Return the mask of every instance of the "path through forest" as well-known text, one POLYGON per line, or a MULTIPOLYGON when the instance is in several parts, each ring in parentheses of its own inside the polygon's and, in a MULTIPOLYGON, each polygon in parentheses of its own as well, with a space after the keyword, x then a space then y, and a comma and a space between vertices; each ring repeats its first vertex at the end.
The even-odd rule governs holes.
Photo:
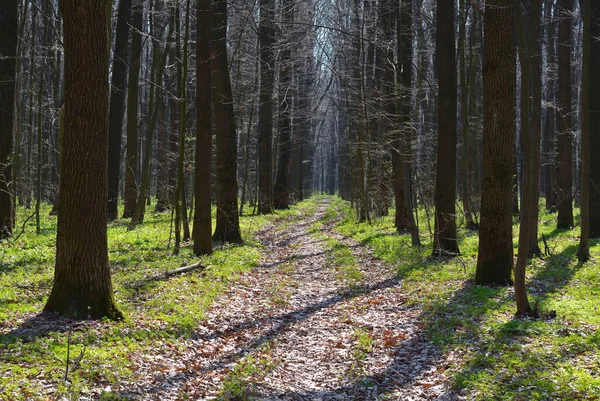
POLYGON ((409 305, 393 267, 372 256, 369 250, 331 230, 334 222, 318 225, 328 206, 326 197, 318 206, 314 215, 304 210, 299 216, 276 221, 258 234, 264 250, 262 263, 231 285, 212 307, 193 338, 186 341, 183 348, 158 355, 136 355, 132 361, 136 367, 138 380, 128 385, 124 395, 151 400, 207 399, 230 394, 232 399, 299 400, 393 399, 404 400, 458 400, 463 398, 451 392, 443 370, 453 355, 442 356, 426 339, 422 330, 421 310, 418 305, 409 305), (333 251, 343 247, 349 248, 358 268, 349 280, 334 262, 333 251))

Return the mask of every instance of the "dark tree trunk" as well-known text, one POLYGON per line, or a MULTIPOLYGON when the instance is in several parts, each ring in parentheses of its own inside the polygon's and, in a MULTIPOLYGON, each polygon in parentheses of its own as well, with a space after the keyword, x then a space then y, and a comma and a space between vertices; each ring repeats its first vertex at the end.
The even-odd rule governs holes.
POLYGON ((12 197, 12 171, 11 158, 13 150, 13 144, 15 85, 16 73, 18 4, 17 0, 1 0, 0 5, 0 56, 0 102, 0 240, 10 237, 14 226, 14 213, 12 197))
POLYGON ((590 33, 591 17, 591 13, 590 0, 581 0, 582 6, 583 28, 583 49, 582 88, 581 111, 581 154, 581 232, 578 253, 578 258, 580 262, 588 261, 590 257, 590 246, 589 242, 590 236, 590 173, 590 120, 589 116, 590 74, 591 37, 590 33))
POLYGON ((108 161, 109 165, 108 176, 109 187, 108 196, 108 218, 111 220, 118 218, 118 209, 119 170, 121 155, 121 143, 123 119, 125 109, 127 80, 127 71, 129 62, 128 43, 130 21, 131 7, 132 0, 120 0, 118 10, 111 88, 110 100, 109 123, 109 150, 108 161))
MULTIPOLYGON (((600 81, 596 75, 592 80, 590 76, 589 99, 590 139, 590 154, 595 155, 590 160, 590 199, 589 203, 590 207, 590 237, 600 237, 600 157, 596 156, 600 154, 600 81)), ((590 70, 597 74, 600 69, 600 41, 596 38, 600 37, 600 3, 594 2, 592 6, 592 19, 590 25, 590 33, 592 37, 590 55, 590 70)))
POLYGON ((476 275, 476 283, 481 284, 503 285, 512 283, 513 254, 512 231, 512 190, 515 108, 514 110, 515 88, 515 53, 513 21, 513 0, 492 0, 486 4, 484 20, 484 50, 483 85, 484 123, 482 159, 482 190, 479 247, 476 275))
POLYGON ((456 235, 456 209, 455 205, 456 195, 456 159, 457 137, 456 127, 457 119, 457 72, 455 52, 454 25, 455 5, 454 1, 437 0, 436 70, 439 84, 438 107, 438 140, 435 199, 435 224, 433 254, 457 255, 459 251, 456 235))
POLYGON ((197 0, 197 22, 196 63, 196 96, 197 122, 195 160, 195 207, 193 231, 194 251, 195 255, 204 255, 212 253, 211 191, 212 128, 211 89, 212 82, 211 77, 211 31, 212 27, 211 18, 211 0, 197 0))
POLYGON ((238 243, 242 242, 239 224, 239 220, 237 202, 238 189, 237 174, 237 137, 235 117, 233 107, 231 84, 228 66, 226 37, 227 27, 227 0, 213 0, 213 32, 212 43, 214 56, 212 60, 214 111, 216 131, 216 167, 217 191, 216 195, 217 209, 217 215, 215 231, 213 235, 213 240, 218 241, 238 243))
MULTIPOLYGON (((277 177, 274 189, 273 200, 275 209, 285 209, 289 207, 289 199, 291 188, 291 119, 292 97, 291 81, 292 71, 291 65, 292 47, 293 45, 289 39, 287 43, 283 43, 281 53, 279 79, 280 109, 279 136, 279 164, 277 177)), ((284 26, 293 22, 293 6, 290 0, 285 0, 282 2, 284 26)))
POLYGON ((125 188, 124 203, 124 218, 132 218, 134 213, 138 195, 138 184, 139 180, 136 176, 138 157, 138 94, 139 88, 140 62, 142 47, 142 39, 141 35, 143 15, 143 9, 142 4, 137 2, 133 7, 133 26, 131 44, 131 62, 129 68, 129 74, 127 102, 127 127, 126 156, 125 188))
POLYGON ((572 0, 560 0, 559 4, 561 8, 559 27, 558 66, 559 93, 558 100, 558 131, 557 204, 558 215, 557 220, 557 229, 571 229, 574 225, 572 203, 573 203, 572 188, 572 141, 571 108, 571 57, 572 0))
POLYGON ((61 0, 60 4, 64 21, 65 80, 65 124, 61 147, 61 173, 60 177, 61 199, 59 206, 55 272, 53 287, 44 310, 48 312, 56 312, 80 319, 107 317, 113 319, 123 318, 114 302, 108 257, 106 223, 107 219, 108 109, 109 86, 108 82, 107 9, 106 2, 98 1, 61 0))
POLYGON ((531 138, 532 144, 530 162, 532 167, 531 176, 532 183, 531 185, 532 197, 529 204, 532 210, 532 218, 530 219, 528 256, 538 256, 542 254, 538 244, 539 201, 540 189, 540 170, 541 156, 540 152, 541 130, 541 116, 542 98, 541 87, 542 83, 541 70, 541 65, 542 61, 541 56, 541 13, 542 11, 541 0, 533 0, 528 8, 531 16, 527 38, 528 40, 529 71, 531 82, 531 138))
POLYGON ((259 111, 259 135, 258 148, 259 152, 258 156, 259 160, 259 192, 258 199, 259 203, 258 212, 262 214, 272 213, 273 209, 272 186, 272 157, 271 153, 272 131, 273 124, 272 117, 272 104, 274 73, 273 69, 274 57, 274 12, 275 4, 274 0, 260 0, 260 7, 259 38, 260 59, 261 77, 259 111))

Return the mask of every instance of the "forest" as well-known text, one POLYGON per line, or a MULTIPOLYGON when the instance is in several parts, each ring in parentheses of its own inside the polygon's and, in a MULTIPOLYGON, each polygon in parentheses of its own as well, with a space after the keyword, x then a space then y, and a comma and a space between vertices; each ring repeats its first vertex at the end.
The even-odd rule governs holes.
POLYGON ((600 1, 581 0, 0 0, 0 401, 51 400, 523 400, 600 400, 600 156, 600 13, 600 1))

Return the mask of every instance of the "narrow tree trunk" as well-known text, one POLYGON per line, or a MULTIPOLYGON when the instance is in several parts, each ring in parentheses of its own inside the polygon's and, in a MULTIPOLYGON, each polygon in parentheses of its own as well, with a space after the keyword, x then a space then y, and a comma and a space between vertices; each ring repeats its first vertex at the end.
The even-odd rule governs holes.
POLYGON ((558 178, 557 187, 557 208, 558 212, 557 223, 557 229, 569 229, 574 227, 573 213, 572 180, 572 146, 571 103, 571 36, 572 18, 571 14, 573 0, 560 0, 561 14, 559 26, 558 67, 559 71, 558 126, 558 159, 557 174, 558 178))
POLYGON ((138 194, 138 183, 139 179, 136 174, 138 161, 138 99, 142 46, 142 35, 143 7, 142 3, 135 3, 133 6, 132 26, 129 73, 127 101, 127 117, 126 160, 124 208, 123 218, 132 218, 135 210, 138 194))
POLYGON ((589 243, 590 233, 590 112, 590 97, 591 37, 591 11, 590 0, 582 0, 583 6, 582 14, 583 20, 583 55, 582 88, 582 107, 581 112, 582 130, 581 134, 582 138, 582 173, 581 178, 582 182, 581 191, 581 233, 578 254, 578 258, 580 262, 588 261, 590 257, 589 243))
POLYGON ((195 207, 193 233, 194 245, 194 255, 206 255, 212 253, 211 189, 212 130, 211 88, 212 84, 211 73, 211 33, 212 27, 211 0, 198 0, 197 5, 196 67, 196 95, 197 123, 195 157, 195 207))
POLYGON ((0 57, 0 240, 10 237, 14 226, 14 214, 12 196, 14 188, 11 184, 12 178, 12 164, 11 158, 13 150, 13 133, 14 125, 16 64, 18 32, 18 0, 4 0, 0 6, 0 53, 3 57, 0 57))
MULTIPOLYGON (((187 209, 187 205, 182 201, 184 189, 184 174, 185 152, 185 143, 187 123, 187 71, 189 28, 190 4, 190 0, 186 0, 186 15, 183 54, 183 67, 180 85, 181 100, 180 101, 180 119, 179 142, 178 170, 177 177, 177 186, 175 194, 175 242, 174 253, 179 254, 182 217, 183 213, 183 208, 187 209)), ((188 239, 189 237, 189 227, 188 229, 188 239)))
POLYGON ((259 111, 259 143, 258 141, 259 179, 258 212, 262 214, 267 214, 272 213, 273 209, 272 186, 272 160, 271 149, 273 122, 272 104, 274 75, 273 67, 274 59, 274 51, 273 47, 274 43, 274 12, 275 4, 274 0, 260 0, 259 40, 261 76, 259 111))
POLYGON ((217 215, 215 231, 213 235, 213 240, 226 242, 241 243, 242 239, 240 229, 237 202, 238 189, 237 176, 237 136, 235 118, 233 108, 231 84, 228 66, 226 37, 227 29, 227 0, 213 0, 213 31, 212 44, 214 51, 213 66, 213 87, 214 109, 216 131, 217 197, 217 215))
MULTIPOLYGON (((114 55, 112 74, 109 119, 109 168, 108 173, 109 177, 108 210, 108 218, 111 220, 118 218, 118 205, 119 171, 121 156, 121 150, 122 130, 126 99, 127 75, 127 70, 129 62, 128 46, 129 31, 132 0, 120 0, 118 10, 114 55)), ((124 213, 124 217, 130 217, 132 211, 127 209, 124 213)), ((134 36, 139 33, 134 32, 134 36)), ((134 75, 134 79, 138 78, 134 75)))
POLYGON ((454 22, 455 8, 454 1, 438 0, 437 5, 436 68, 439 85, 438 106, 438 139, 435 198, 435 224, 433 254, 456 255, 459 251, 456 234, 456 211, 455 207, 456 193, 456 159, 457 137, 456 129, 457 105, 456 67, 454 33, 454 22))
MULTIPOLYGON (((600 154, 600 81, 595 75, 593 80, 590 75, 589 92, 589 116, 590 138, 590 154, 595 156, 600 154)), ((600 236, 600 157, 590 157, 590 179, 591 181, 589 195, 590 219, 590 237, 596 238, 600 236)), ((596 38, 600 38, 600 3, 594 2, 591 7, 592 19, 590 25, 590 34, 592 38, 590 49, 590 73, 600 71, 600 41, 596 38)))

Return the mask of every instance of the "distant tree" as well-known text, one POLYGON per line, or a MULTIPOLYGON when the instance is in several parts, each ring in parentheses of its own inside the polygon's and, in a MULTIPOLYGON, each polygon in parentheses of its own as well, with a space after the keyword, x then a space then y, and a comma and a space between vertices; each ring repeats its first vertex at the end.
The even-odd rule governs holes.
POLYGON ((433 254, 455 255, 459 253, 456 232, 456 185, 457 111, 457 73, 455 43, 455 26, 454 22, 455 10, 455 1, 437 0, 436 48, 436 64, 439 89, 438 102, 438 141, 435 198, 435 224, 433 254))
POLYGON ((503 285, 512 283, 511 275, 513 266, 512 219, 512 196, 515 108, 514 110, 515 88, 515 57, 513 0, 491 0, 486 3, 484 19, 483 102, 484 111, 481 206, 479 249, 476 272, 476 283, 481 284, 503 285))
POLYGON ((61 0, 60 4, 64 22, 65 81, 64 127, 61 151, 61 172, 60 179, 61 197, 59 205, 55 271, 53 287, 44 310, 48 312, 55 312, 81 319, 106 317, 117 320, 123 316, 114 303, 108 257, 106 224, 107 218, 108 111, 109 87, 108 83, 107 6, 108 1, 61 0))
POLYGON ((12 197, 12 165, 14 117, 17 44, 18 29, 17 25, 18 17, 18 0, 6 0, 0 2, 0 240, 11 236, 14 225, 14 213, 12 197))
POLYGON ((216 192, 217 214, 215 231, 213 235, 213 241, 226 241, 236 243, 242 242, 237 205, 238 184, 237 179, 237 139, 236 124, 233 106, 231 84, 228 66, 227 51, 227 0, 213 0, 213 10, 212 14, 213 28, 212 35, 213 57, 212 61, 213 75, 213 97, 216 132, 216 192))
MULTIPOLYGON (((113 65, 111 79, 111 87, 109 117, 109 173, 108 212, 108 218, 111 220, 118 218, 117 213, 119 181, 119 170, 121 155, 121 144, 124 116, 126 101, 127 76, 129 60, 128 44, 129 40, 129 29, 131 22, 131 6, 132 0, 119 0, 113 65)), ((124 217, 131 217, 134 208, 132 208, 124 213, 124 217)))
POLYGON ((558 83, 559 87, 558 104, 558 129, 557 204, 557 229, 568 229, 574 227, 573 213, 572 178, 572 147, 571 98, 571 41, 573 0, 559 0, 560 16, 558 39, 558 83))

